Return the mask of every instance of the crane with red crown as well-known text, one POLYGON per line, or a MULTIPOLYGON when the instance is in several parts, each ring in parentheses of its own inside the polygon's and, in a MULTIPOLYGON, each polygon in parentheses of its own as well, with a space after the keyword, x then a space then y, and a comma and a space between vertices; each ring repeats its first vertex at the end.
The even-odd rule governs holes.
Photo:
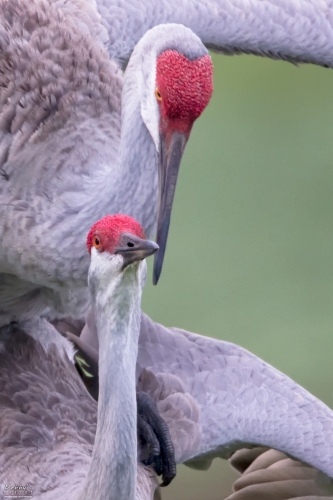
POLYGON ((60 35, 54 45, 53 37, 39 38, 44 29, 33 16, 40 2, 22 2, 22 9, 15 11, 13 4, 21 5, 21 0, 16 0, 0 13, 3 23, 13 15, 21 25, 31 20, 34 37, 15 32, 15 24, 8 28, 8 38, 14 42, 7 49, 13 61, 12 67, 5 67, 5 54, 0 59, 1 77, 25 83, 7 90, 0 116, 7 116, 16 100, 10 131, 6 132, 6 160, 1 164, 0 205, 4 213, 0 220, 0 325, 15 321, 29 320, 37 315, 52 320, 68 315, 81 319, 90 307, 86 281, 88 262, 83 243, 89 227, 95 220, 109 213, 123 212, 135 217, 142 225, 148 237, 153 237, 157 231, 157 240, 160 250, 154 264, 154 283, 158 281, 162 267, 179 165, 194 122, 208 105, 212 92, 212 63, 204 44, 186 27, 174 24, 158 26, 147 32, 134 50, 123 80, 118 69, 109 59, 106 50, 95 44, 60 12, 61 29, 53 5, 49 5, 48 29, 60 35), (21 60, 24 51, 30 54, 29 65, 21 60), (73 46, 63 43, 70 33, 73 40, 73 46), (72 65, 73 53, 76 61, 75 72, 72 65), (34 89, 37 80, 42 91, 34 89), (52 47, 51 56, 44 47, 52 47), (17 127, 15 123, 24 123, 23 128, 17 127))
POLYGON ((50 326, 43 318, 54 319, 68 315, 81 318, 89 306, 86 278, 88 263, 83 244, 88 227, 98 218, 110 212, 126 212, 138 218, 150 238, 156 229, 161 250, 155 261, 154 279, 156 283, 161 270, 177 174, 182 153, 193 123, 207 105, 212 89, 210 59, 202 42, 187 28, 170 24, 147 30, 163 22, 181 22, 193 29, 207 46, 229 53, 245 52, 290 60, 332 66, 333 41, 330 2, 302 0, 288 4, 283 0, 240 2, 221 0, 181 0, 171 4, 168 0, 150 1, 97 0, 100 16, 92 2, 81 0, 63 1, 1 0, 0 18, 2 27, 0 69, 1 108, 0 115, 0 242, 0 326, 15 321, 24 321, 25 328, 36 335, 49 332, 50 326), (136 44, 143 35, 129 63, 124 80, 118 66, 126 64, 136 44))
MULTIPOLYGON (((53 336, 54 332, 51 322, 69 315, 73 318, 83 319, 90 306, 87 276, 89 262, 84 243, 89 228, 95 220, 109 213, 125 212, 139 220, 148 237, 156 236, 161 251, 155 262, 154 281, 158 280, 162 266, 179 166, 193 124, 208 104, 212 91, 212 63, 207 50, 198 37, 184 26, 172 24, 156 27, 146 33, 133 52, 124 77, 98 38, 93 36, 94 24, 89 25, 88 33, 71 9, 74 4, 46 1, 41 5, 40 1, 2 0, 0 12, 0 24, 6 27, 7 44, 3 44, 0 60, 0 90, 2 105, 0 112, 0 144, 4 155, 0 160, 0 335, 14 321, 36 338, 53 336), (21 30, 20 26, 29 26, 29 30, 21 30)), ((151 416, 163 432, 157 439, 166 443, 163 464, 157 467, 167 484, 175 474, 168 432, 152 407, 151 416)), ((155 438, 155 455, 161 454, 155 438)), ((138 433, 148 427, 143 422, 138 433)))
MULTIPOLYGON (((90 254, 89 287, 97 322, 97 334, 99 345, 99 405, 90 397, 72 363, 73 350, 57 331, 51 339, 46 335, 33 338, 33 333, 22 329, 22 324, 12 323, 0 339, 2 356, 0 366, 0 484, 9 485, 19 480, 32 486, 36 498, 72 500, 108 499, 127 500, 152 500, 158 484, 156 474, 137 460, 142 448, 136 433, 136 392, 138 388, 150 395, 170 430, 177 463, 190 462, 192 467, 207 468, 214 457, 226 457, 245 444, 260 444, 276 447, 333 477, 333 411, 293 381, 254 355, 237 345, 175 329, 168 329, 141 316, 141 296, 146 278, 146 264, 144 259, 158 250, 158 244, 145 238, 142 226, 130 217, 118 214, 104 217, 92 226, 87 239, 87 246, 90 254)), ((318 478, 328 483, 330 479, 322 474, 318 478)))

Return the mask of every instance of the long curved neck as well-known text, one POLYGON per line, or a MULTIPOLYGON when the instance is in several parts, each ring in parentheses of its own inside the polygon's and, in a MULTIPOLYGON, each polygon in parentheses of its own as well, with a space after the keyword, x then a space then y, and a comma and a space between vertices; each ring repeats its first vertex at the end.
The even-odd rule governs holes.
POLYGON ((99 341, 99 392, 97 428, 91 464, 80 500, 103 499, 134 500, 136 488, 137 456, 136 392, 135 373, 140 323, 140 315, 141 287, 137 274, 130 270, 116 284, 101 286, 99 282, 95 292, 92 286, 94 307, 99 341))
POLYGON ((134 46, 148 29, 158 24, 174 22, 183 24, 193 30, 208 47, 217 49, 230 54, 236 54, 242 52, 302 62, 309 62, 333 67, 333 8, 329 0, 249 0, 245 1, 215 0, 140 0, 140 21, 138 21, 138 13, 137 0, 97 0, 98 9, 107 22, 110 42, 109 52, 121 64, 126 63, 134 46), (114 17, 118 22, 114 24, 114 17))
POLYGON ((168 49, 174 49, 188 57, 197 57, 197 54, 204 55, 207 51, 198 37, 182 25, 169 23, 148 30, 136 45, 125 72, 122 94, 122 105, 121 138, 119 152, 117 173, 112 182, 118 187, 115 195, 121 204, 121 212, 126 213, 140 222, 144 228, 147 237, 154 237, 157 216, 158 178, 158 162, 160 142, 159 135, 159 111, 157 102, 154 96, 156 84, 156 60, 159 54, 168 49))

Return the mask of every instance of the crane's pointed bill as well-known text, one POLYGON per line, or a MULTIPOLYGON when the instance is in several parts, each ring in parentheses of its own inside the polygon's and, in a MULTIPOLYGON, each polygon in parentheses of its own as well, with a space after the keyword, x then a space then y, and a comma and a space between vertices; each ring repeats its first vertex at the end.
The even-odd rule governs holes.
POLYGON ((160 135, 159 179, 159 199, 158 216, 156 241, 159 246, 159 250, 155 255, 154 259, 153 280, 155 286, 158 282, 162 269, 168 234, 170 222, 173 201, 176 185, 179 168, 184 149, 189 136, 189 132, 183 133, 177 131, 173 131, 168 133, 160 135))
POLYGON ((138 236, 128 233, 123 233, 120 237, 119 242, 116 248, 114 253, 122 255, 124 260, 123 269, 134 262, 142 260, 155 253, 156 253, 159 248, 158 244, 153 241, 140 238, 138 236))

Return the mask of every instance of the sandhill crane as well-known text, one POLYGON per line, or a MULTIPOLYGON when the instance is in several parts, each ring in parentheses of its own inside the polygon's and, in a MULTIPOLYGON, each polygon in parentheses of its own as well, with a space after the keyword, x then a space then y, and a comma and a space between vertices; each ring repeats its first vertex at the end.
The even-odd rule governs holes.
MULTIPOLYGON (((287 6, 280 0, 244 2, 236 5, 220 0, 178 2, 172 9, 169 2, 129 2, 102 0, 96 2, 102 17, 102 22, 93 2, 73 0, 69 2, 0 0, 3 35, 1 58, 1 85, 0 228, 0 324, 40 314, 53 318, 68 314, 81 318, 87 309, 88 295, 85 280, 88 262, 79 245, 93 220, 109 212, 123 211, 140 219, 149 238, 154 235, 157 217, 157 149, 160 145, 158 134, 158 97, 155 93, 156 56, 167 39, 191 60, 194 56, 207 60, 204 48, 195 37, 181 27, 160 27, 146 35, 139 45, 128 68, 128 84, 124 86, 123 98, 129 103, 123 109, 121 142, 120 129, 122 74, 108 56, 126 63, 136 43, 149 27, 159 22, 177 20, 191 26, 208 46, 234 53, 245 51, 273 57, 331 65, 333 39, 329 4, 317 0, 293 2, 287 6), (131 110, 129 104, 141 98, 142 107, 131 110), (73 245, 77 245, 77 259, 71 259, 73 245), (134 135, 131 127, 136 127, 134 116, 141 122, 134 135), (142 82, 148 82, 149 90, 142 86, 142 82), (92 201, 91 188, 97 194, 92 201), (109 55, 103 49, 108 44, 109 55), (132 137, 132 144, 124 145, 132 137)), ((161 260, 170 211, 161 200, 167 219, 160 227, 161 260)), ((207 91, 198 111, 207 103, 210 86, 210 77, 207 62, 207 74, 203 76, 201 88, 207 91)), ((161 269, 160 260, 156 265, 155 282, 161 269)), ((164 192, 164 200, 171 201, 172 193, 164 192)))
MULTIPOLYGON (((78 252, 77 264, 69 261, 70 249, 82 235, 74 232, 92 222, 90 215, 103 215, 103 206, 110 183, 105 181, 105 162, 116 163, 117 149, 119 134, 121 75, 105 57, 101 43, 106 41, 105 32, 92 5, 82 2, 62 3, 10 1, 2 0, 0 13, 7 18, 3 24, 2 113, 0 201, 1 205, 0 306, 2 322, 43 313, 50 317, 67 312, 79 316, 86 307, 86 291, 76 295, 75 289, 85 289, 84 270, 87 266, 86 257, 78 252), (86 204, 91 184, 96 190, 97 198, 91 207, 86 204), (110 69, 114 71, 113 97, 107 74, 110 69), (68 242, 67 251, 61 253, 65 238, 68 242), (48 243, 44 237, 45 233, 52 235, 48 243), (19 43, 10 43, 11 35, 19 43), (15 169, 19 163, 23 171, 15 169)), ((141 3, 140 9, 146 9, 141 25, 130 3, 117 2, 116 7, 106 0, 104 6, 125 14, 121 38, 116 23, 109 25, 109 53, 119 61, 127 61, 135 43, 147 28, 158 22, 158 9, 166 22, 172 16, 191 25, 207 45, 233 52, 243 51, 331 66, 332 42, 329 4, 315 1, 291 3, 285 6, 283 2, 247 2, 236 6, 221 1, 215 2, 177 4, 178 9, 167 9, 165 2, 141 3), (125 30, 135 21, 136 28, 125 30), (113 36, 120 47, 112 43, 113 36)), ((152 234, 156 215, 149 205, 149 195, 137 205, 138 217, 145 226, 147 234, 152 234)), ((122 202, 126 193, 122 192, 112 208, 105 202, 106 211, 123 208, 122 202)), ((146 183, 132 184, 129 199, 146 183)))
MULTIPOLYGON (((156 24, 168 22, 179 22, 191 28, 201 39, 205 45, 215 50, 228 54, 250 53, 258 55, 298 62, 307 62, 332 67, 333 63, 332 51, 333 45, 333 3, 328 0, 293 1, 271 0, 264 2, 257 0, 239 2, 224 0, 182 0, 178 1, 168 0, 144 0, 139 4, 134 0, 96 0, 98 9, 107 25, 109 37, 108 49, 111 57, 117 60, 120 66, 124 67, 134 45, 144 32, 156 24)), ((250 491, 246 494, 243 489, 239 498, 250 498, 250 491)), ((253 489, 253 498, 259 498, 258 482, 257 489, 253 489)), ((284 486, 280 483, 282 493, 284 486)))
POLYGON ((141 296, 146 276, 146 266, 141 261, 158 250, 158 244, 145 239, 142 227, 134 220, 126 216, 114 216, 104 218, 93 226, 88 234, 87 243, 91 258, 89 273, 89 283, 96 320, 100 351, 99 378, 100 382, 97 426, 92 461, 83 490, 82 499, 90 499, 98 492, 101 498, 113 498, 121 500, 134 500, 136 489, 137 448, 136 429, 136 379, 135 375, 141 312, 141 296))
POLYGON ((147 30, 158 24, 175 22, 183 24, 196 33, 207 47, 228 54, 248 53, 298 62, 308 62, 325 66, 333 67, 333 6, 331 0, 269 0, 264 2, 260 0, 238 1, 218 0, 143 0, 94 0, 108 30, 108 48, 110 56, 122 66, 126 63, 135 45, 147 30))
MULTIPOLYGON (((332 8, 330 2, 316 0, 287 3, 282 0, 241 2, 234 3, 224 0, 141 1, 103 0, 40 1, 0 0, 3 35, 1 78, 2 89, 0 179, 0 324, 41 313, 52 318, 67 314, 81 318, 87 307, 87 292, 84 279, 88 264, 85 254, 78 252, 76 262, 70 259, 68 250, 79 241, 83 242, 84 234, 95 218, 110 212, 124 211, 141 220, 148 237, 154 236, 157 218, 157 187, 156 146, 159 150, 157 105, 152 94, 155 90, 156 55, 165 41, 165 32, 175 36, 172 47, 190 57, 205 57, 205 51, 196 38, 192 49, 186 41, 190 32, 179 33, 184 28, 164 28, 164 34, 154 30, 139 46, 145 55, 138 73, 134 75, 135 60, 139 66, 140 57, 137 52, 128 68, 132 74, 122 96, 132 103, 137 97, 142 98, 141 115, 138 108, 131 114, 128 106, 123 108, 122 139, 120 144, 120 110, 122 75, 110 58, 124 65, 139 40, 149 28, 162 22, 180 22, 192 28, 207 46, 229 53, 247 52, 272 57, 331 66, 333 49, 332 8), (134 116, 141 121, 135 137, 128 125, 134 116), (149 82, 149 89, 138 96, 143 81, 149 82), (131 137, 133 142, 124 150, 124 141, 131 137), (97 194, 92 202, 90 195, 92 188, 97 194), (43 237, 46 230, 51 240, 43 237), (103 48, 107 45, 109 56, 103 48), (66 239, 67 245, 59 245, 66 239)), ((167 219, 160 231, 161 260, 168 224, 167 219)), ((161 269, 160 260, 156 263, 155 282, 161 269)), ((208 92, 200 107, 200 112, 208 100, 208 92)), ((207 74, 202 88, 209 89, 207 74)), ((169 219, 170 206, 165 211, 169 219)))
MULTIPOLYGON (((37 341, 33 341, 16 325, 1 327, 1 343, 6 352, 0 362, 1 394, 4 405, 0 414, 2 432, 1 439, 1 487, 9 497, 12 481, 29 487, 37 498, 62 498, 134 500, 144 498, 140 488, 149 486, 150 497, 156 486, 154 474, 139 465, 140 475, 136 494, 137 454, 136 423, 136 382, 135 373, 141 310, 141 295, 146 277, 144 258, 156 252, 158 246, 155 242, 146 240, 140 224, 127 216, 112 216, 104 219, 92 227, 87 240, 91 261, 89 272, 89 285, 96 314, 101 357, 99 369, 100 385, 98 409, 82 384, 71 361, 73 353, 69 343, 58 334, 44 320, 45 335, 39 335, 37 341), (8 343, 8 332, 16 330, 8 343), (52 331, 53 340, 47 335, 52 331), (96 409, 98 416, 96 425, 96 409)), ((35 336, 36 328, 28 321, 24 327, 35 336)))
POLYGON ((89 396, 73 366, 73 348, 44 318, 1 327, 0 390, 2 409, 0 416, 0 483, 9 491, 13 483, 28 487, 36 498, 50 499, 95 498, 139 499, 144 500, 152 499, 157 483, 152 471, 139 465, 136 473, 136 418, 135 395, 136 384, 153 397, 170 428, 178 462, 190 461, 192 466, 201 467, 215 456, 225 457, 245 443, 253 443, 276 446, 333 476, 333 411, 290 379, 247 351, 230 343, 207 338, 176 329, 168 329, 141 315, 140 299, 146 276, 144 257, 156 251, 158 245, 145 239, 141 225, 127 216, 106 216, 91 228, 87 241, 91 256, 89 282, 97 323, 99 346, 99 405, 89 396), (36 331, 43 332, 36 337, 36 331))
POLYGON ((146 33, 134 51, 123 81, 121 72, 109 57, 99 37, 91 35, 98 30, 93 22, 89 23, 89 15, 78 20, 65 2, 10 0, 0 0, 0 15, 3 37, 0 65, 1 112, 0 205, 0 324, 40 315, 52 318, 66 314, 82 318, 90 302, 86 282, 88 259, 81 249, 85 235, 93 221, 107 213, 121 211, 134 216, 142 223, 147 235, 153 237, 157 224, 157 239, 161 250, 155 264, 155 282, 161 269, 179 163, 194 121, 208 104, 212 91, 212 62, 201 40, 188 29, 179 25, 159 26, 146 33), (86 20, 91 30, 81 28, 86 20), (158 201, 158 176, 160 196, 158 201))
MULTIPOLYGON (((332 35, 333 3, 327 0, 323 2, 317 0, 305 1, 291 1, 272 0, 265 2, 254 0, 246 2, 239 2, 223 0, 189 0, 183 1, 145 0, 138 5, 135 1, 96 0, 99 12, 107 24, 109 36, 109 53, 123 68, 137 39, 148 29, 158 23, 171 22, 179 22, 191 28, 207 46, 227 54, 249 53, 293 61, 306 62, 333 67, 333 39, 332 35)), ((277 499, 279 494, 285 499, 287 478, 291 480, 293 471, 301 469, 290 467, 290 462, 279 458, 286 480, 282 481, 278 475, 279 471, 274 468, 269 471, 270 478, 264 483, 266 477, 245 475, 236 487, 242 487, 241 493, 233 495, 232 498, 256 499, 266 491, 267 499, 272 497, 273 488, 277 499), (267 484, 279 479, 279 483, 267 484), (248 490, 243 489, 247 484, 248 490)), ((320 483, 314 470, 303 468, 305 478, 304 483, 299 478, 295 483, 295 487, 291 486, 288 498, 297 497, 310 490, 319 495, 320 490, 324 496, 325 485, 320 489, 320 483)), ((274 456, 282 457, 282 453, 271 451, 274 456)), ((267 466, 258 464, 257 467, 263 469, 267 466)))
POLYGON ((158 240, 162 250, 156 263, 157 279, 161 268, 179 162, 193 123, 208 103, 212 90, 212 64, 206 48, 192 32, 182 26, 161 26, 146 34, 138 46, 127 68, 124 84, 120 70, 111 62, 103 45, 104 29, 93 6, 81 2, 2 0, 0 4, 0 17, 3 33, 0 62, 1 72, 1 104, 0 231, 0 324, 42 316, 52 319, 67 312, 82 319, 89 303, 86 275, 88 266, 87 256, 82 250, 86 232, 95 218, 120 209, 137 216, 150 236, 155 232, 159 202, 158 240), (158 167, 160 182, 160 200, 157 195, 158 167), (74 259, 74 246, 78 250, 74 259))

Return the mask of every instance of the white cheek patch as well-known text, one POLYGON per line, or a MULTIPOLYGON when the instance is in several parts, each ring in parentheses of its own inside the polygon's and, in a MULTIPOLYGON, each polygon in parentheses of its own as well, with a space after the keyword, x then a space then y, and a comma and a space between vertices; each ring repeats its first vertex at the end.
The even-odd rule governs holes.
POLYGON ((141 96, 141 116, 155 144, 156 151, 159 152, 160 143, 159 134, 159 122, 160 116, 158 104, 155 96, 156 78, 156 61, 151 58, 149 60, 144 62, 149 64, 143 68, 143 74, 142 72, 143 82, 141 96))
POLYGON ((146 260, 144 260, 140 262, 139 272, 139 276, 141 289, 143 289, 146 283, 147 277, 147 265, 146 260))
POLYGON ((117 283, 118 279, 120 279, 124 262, 123 258, 120 254, 115 255, 107 252, 98 252, 97 248, 92 247, 91 252, 91 261, 88 276, 88 281, 91 292, 94 296, 97 291, 102 293, 109 288, 111 282, 117 283))
POLYGON ((108 252, 100 252, 94 247, 92 247, 91 252, 91 262, 90 267, 89 274, 98 272, 99 277, 103 283, 103 276, 105 276, 108 280, 113 277, 117 275, 121 272, 124 261, 122 256, 119 254, 115 255, 108 252))

